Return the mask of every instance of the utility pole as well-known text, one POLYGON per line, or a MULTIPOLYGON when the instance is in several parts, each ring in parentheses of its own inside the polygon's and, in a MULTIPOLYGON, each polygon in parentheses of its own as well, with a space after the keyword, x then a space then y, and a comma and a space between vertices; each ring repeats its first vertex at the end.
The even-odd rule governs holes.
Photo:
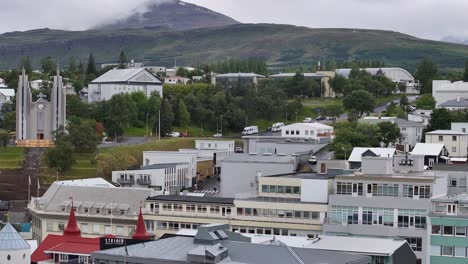
POLYGON ((147 111, 146 116, 146 136, 148 136, 148 118, 149 114, 147 111))
POLYGON ((285 126, 287 124, 288 118, 288 107, 287 109, 288 104, 286 102, 285 109, 286 109, 285 114, 285 126))
POLYGON ((160 119, 161 115, 161 111, 159 109, 158 114, 158 139, 160 142, 161 138, 161 124, 160 119))
POLYGON ((223 115, 221 115, 221 136, 223 133, 223 115))

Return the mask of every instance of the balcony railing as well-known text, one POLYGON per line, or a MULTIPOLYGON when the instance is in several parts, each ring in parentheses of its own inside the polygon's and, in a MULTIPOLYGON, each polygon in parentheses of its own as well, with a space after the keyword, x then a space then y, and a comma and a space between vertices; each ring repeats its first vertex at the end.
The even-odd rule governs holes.
POLYGON ((117 181, 120 184, 128 184, 132 185, 136 182, 135 181, 133 178, 127 179, 118 178, 117 181))
POLYGON ((149 179, 137 179, 137 183, 140 185, 149 185, 151 184, 151 180, 149 179))

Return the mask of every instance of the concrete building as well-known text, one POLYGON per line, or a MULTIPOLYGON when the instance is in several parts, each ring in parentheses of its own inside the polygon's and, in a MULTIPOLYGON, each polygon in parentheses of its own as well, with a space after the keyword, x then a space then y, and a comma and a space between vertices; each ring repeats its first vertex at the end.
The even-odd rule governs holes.
POLYGON ((244 153, 261 154, 269 153, 281 155, 281 154, 292 155, 309 155, 318 151, 329 144, 327 143, 320 143, 318 144, 314 141, 310 140, 306 138, 296 138, 277 136, 243 136, 244 145, 244 153))
POLYGON ((164 83, 167 84, 188 84, 191 80, 191 79, 183 77, 177 76, 171 76, 173 77, 168 77, 164 78, 164 83))
POLYGON ((431 119, 432 110, 428 110, 418 109, 408 114, 408 120, 410 121, 417 122, 421 123, 426 126, 430 123, 429 122, 431 119))
POLYGON ((426 258, 428 250, 427 230, 428 214, 431 208, 430 198, 439 196, 447 193, 447 178, 441 173, 424 171, 424 161, 422 156, 413 156, 397 155, 393 157, 362 157, 362 172, 353 174, 336 176, 334 182, 334 191, 329 197, 329 207, 328 220, 323 227, 325 235, 382 237, 406 239, 416 254, 419 263, 429 263, 426 258))
POLYGON ((349 166, 350 169, 357 169, 361 168, 362 160, 363 157, 393 157, 396 153, 396 149, 394 148, 374 148, 358 147, 354 147, 348 158, 349 166))
POLYGON ((143 92, 148 97, 154 92, 158 92, 162 98, 163 94, 162 82, 156 78, 157 77, 144 68, 131 68, 127 69, 112 69, 91 82, 88 86, 88 101, 89 103, 109 100, 114 95, 124 93, 143 92))
POLYGON ((190 187, 194 184, 197 177, 197 153, 182 152, 174 151, 143 151, 143 166, 158 165, 166 164, 183 163, 187 164, 188 170, 186 174, 185 185, 186 187, 190 187))
POLYGON ((20 264, 31 264, 31 247, 20 235, 14 228, 10 223, 6 223, 0 232, 0 257, 1 263, 5 263, 20 264))
MULTIPOLYGON (((430 250, 428 253, 431 264, 440 264, 453 263, 455 264, 468 263, 468 241, 467 237, 468 219, 468 194, 466 193, 455 194, 438 197, 431 199, 432 203, 432 209, 430 215, 430 228, 428 228, 428 235, 430 238, 429 244, 430 250)), ((464 183, 466 186, 466 177, 465 179, 464 183)))
POLYGON ((121 237, 126 237, 131 235, 137 222, 137 213, 141 204, 148 196, 155 195, 154 191, 150 189, 104 187, 63 185, 55 182, 49 188, 42 197, 32 198, 28 206, 29 211, 31 212, 32 220, 31 230, 33 238, 40 242, 45 239, 48 235, 54 234, 58 235, 62 233, 65 227, 71 207, 70 196, 74 201, 73 206, 75 210, 78 226, 80 227, 82 236, 87 237, 97 237, 112 234, 121 237))
MULTIPOLYGON (((331 71, 318 71, 314 73, 302 73, 305 79, 311 79, 315 80, 319 82, 321 87, 321 95, 322 97, 331 98, 335 98, 336 94, 333 90, 333 89, 330 85, 330 79, 334 78, 335 74, 335 72, 331 71)), ((283 79, 292 78, 297 74, 295 73, 278 73, 280 74, 269 75, 268 78, 277 79, 283 79)))
POLYGON ((438 105, 437 108, 443 108, 447 109, 451 111, 461 110, 465 110, 468 109, 468 100, 463 98, 458 97, 455 99, 449 100, 438 105))
POLYGON ((248 87, 256 86, 258 84, 259 80, 266 78, 265 76, 253 73, 224 73, 226 74, 221 74, 213 75, 212 78, 212 85, 220 85, 226 88, 227 89, 231 89, 237 87, 237 86, 248 87))
POLYGON ((465 133, 467 133, 468 131, 468 122, 452 122, 451 125, 451 130, 460 132, 465 133))
POLYGON ((315 122, 316 123, 297 123, 289 125, 283 126, 281 129, 281 136, 291 138, 303 138, 315 141, 315 143, 329 143, 334 137, 334 127, 330 126, 315 122))
POLYGON ((432 87, 433 87, 432 91, 432 95, 436 102, 436 109, 440 105, 448 101, 453 100, 464 98, 468 99, 468 82, 464 82, 460 81, 452 82, 448 80, 433 80, 432 87))
MULTIPOLYGON (((175 236, 155 241, 147 242, 129 246, 100 251, 92 254, 93 258, 96 264, 108 264, 115 263, 124 259, 126 263, 133 264, 140 264, 153 263, 157 264, 182 263, 230 263, 261 264, 282 263, 280 264, 293 263, 322 264, 322 263, 335 264, 371 264, 370 258, 362 254, 356 254, 341 252, 332 252, 325 250, 306 248, 293 248, 281 243, 257 244, 250 243, 250 237, 245 237, 237 233, 229 231, 227 225, 207 225, 200 227, 194 237, 182 236, 175 236)), ((405 264, 408 262, 400 262, 405 264)))
POLYGON ((15 95, 15 91, 14 89, 4 88, 0 88, 0 108, 2 104, 6 102, 11 102, 12 99, 15 95))
POLYGON ((177 192, 182 189, 187 188, 192 186, 192 181, 188 175, 189 169, 189 164, 185 162, 186 163, 176 163, 158 164, 143 166, 137 170, 112 171, 112 181, 124 187, 147 188, 153 189, 156 191, 162 191, 166 192, 175 191, 177 192))
MULTIPOLYGON (((413 76, 409 72, 404 69, 395 67, 383 67, 379 68, 363 68, 360 70, 364 70, 372 75, 382 74, 391 80, 396 83, 404 83, 407 88, 406 93, 414 94, 419 93, 416 89, 415 80, 413 76)), ((347 79, 352 69, 335 69, 336 74, 343 76, 347 79)))
POLYGON ((159 237, 166 233, 176 233, 181 229, 188 229, 195 230, 199 226, 205 224, 222 223, 229 224, 230 230, 242 233, 256 234, 317 237, 322 231, 322 225, 325 220, 327 211, 328 195, 332 185, 332 177, 322 176, 311 173, 300 173, 296 174, 288 174, 259 177, 257 193, 250 195, 240 195, 235 198, 202 197, 182 195, 162 195, 151 197, 146 200, 146 211, 145 218, 148 231, 159 237))
POLYGON ((257 154, 235 154, 221 160, 220 191, 222 197, 234 197, 239 194, 256 194, 258 187, 258 177, 262 176, 295 172, 298 166, 299 158, 295 156, 287 155, 257 154))
POLYGON ((443 163, 447 163, 448 159, 449 160, 448 156, 448 152, 443 143, 419 143, 418 142, 411 152, 411 155, 415 155, 424 156, 424 165, 427 166, 432 169, 435 164, 443 163))
POLYGON ((467 158, 468 152, 468 133, 466 133, 454 130, 438 130, 434 131, 428 132, 425 135, 425 143, 440 143, 444 144, 448 152, 448 156, 451 158, 467 158))

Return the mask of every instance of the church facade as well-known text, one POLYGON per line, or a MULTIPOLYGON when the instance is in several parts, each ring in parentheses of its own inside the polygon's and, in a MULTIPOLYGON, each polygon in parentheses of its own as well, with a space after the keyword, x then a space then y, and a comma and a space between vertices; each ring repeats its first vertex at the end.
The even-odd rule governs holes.
POLYGON ((34 100, 30 89, 28 77, 23 69, 22 73, 19 78, 16 100, 16 142, 18 146, 29 147, 27 146, 35 147, 48 146, 53 145, 53 137, 52 132, 61 126, 65 126, 66 120, 66 95, 62 78, 58 73, 53 78, 53 84, 49 99, 44 94, 39 94, 37 99, 34 100))

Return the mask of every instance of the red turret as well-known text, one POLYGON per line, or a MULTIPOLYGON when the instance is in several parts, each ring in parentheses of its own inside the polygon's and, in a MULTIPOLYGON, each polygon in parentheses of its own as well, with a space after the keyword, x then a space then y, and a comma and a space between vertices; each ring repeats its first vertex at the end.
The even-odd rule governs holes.
POLYGON ((72 200, 70 214, 68 222, 66 227, 64 230, 63 235, 66 236, 76 236, 81 237, 81 232, 79 228, 78 227, 75 216, 73 204, 73 202, 72 200))
POLYGON ((133 239, 142 240, 148 240, 150 239, 150 235, 147 233, 143 218, 141 206, 140 208, 137 225, 134 233, 132 236, 133 239))

